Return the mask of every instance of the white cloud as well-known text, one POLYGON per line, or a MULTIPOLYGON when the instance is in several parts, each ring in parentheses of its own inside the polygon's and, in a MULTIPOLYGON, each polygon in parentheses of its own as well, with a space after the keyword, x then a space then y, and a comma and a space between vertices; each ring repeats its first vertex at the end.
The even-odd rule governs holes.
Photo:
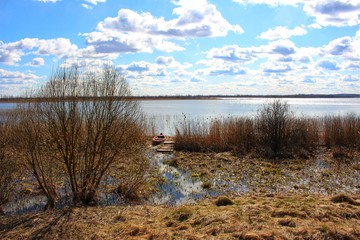
POLYGON ((36 81, 39 77, 32 73, 14 72, 6 70, 0 68, 0 95, 19 95, 23 94, 26 90, 30 89, 36 82, 36 81))
POLYGON ((292 6, 296 7, 302 5, 303 7, 303 11, 308 15, 315 18, 315 23, 308 26, 314 28, 318 28, 321 26, 336 26, 334 27, 353 26, 358 25, 360 22, 359 18, 360 14, 360 4, 359 0, 295 0, 234 0, 232 1, 243 5, 250 4, 265 4, 273 7, 281 5, 285 5, 292 6))
POLYGON ((99 3, 104 3, 108 0, 85 0, 85 2, 95 5, 97 5, 99 3))
POLYGON ((244 67, 243 66, 242 64, 230 62, 225 63, 221 61, 215 61, 199 61, 198 64, 201 65, 205 65, 209 67, 206 69, 202 69, 197 71, 198 74, 208 76, 229 75, 233 75, 233 76, 246 74, 248 71, 248 69, 244 67))
POLYGON ((258 53, 260 49, 253 47, 255 48, 242 48, 237 45, 229 45, 221 48, 216 48, 210 49, 207 53, 207 58, 210 58, 221 59, 225 61, 240 62, 249 62, 253 60, 256 56, 256 53, 258 53))
POLYGON ((107 0, 84 0, 84 3, 80 4, 83 5, 81 6, 87 9, 93 9, 95 5, 96 6, 99 3, 106 3, 107 0))
POLYGON ((187 38, 200 37, 215 37, 226 36, 228 32, 243 33, 242 28, 238 25, 232 25, 222 17, 221 13, 216 9, 215 5, 209 3, 205 0, 190 1, 190 0, 172 1, 176 6, 173 10, 173 14, 177 17, 170 20, 166 20, 162 17, 158 18, 153 16, 149 13, 138 13, 129 9, 119 9, 117 17, 109 17, 105 19, 97 25, 97 31, 84 34, 87 44, 94 47, 94 50, 98 53, 123 53, 146 52, 151 52, 155 49, 167 52, 180 51, 185 49, 171 41, 175 39, 182 40, 187 38))
POLYGON ((360 30, 358 30, 357 34, 353 37, 346 36, 341 38, 336 39, 332 41, 326 45, 322 47, 321 51, 322 55, 329 57, 334 57, 339 56, 337 57, 342 57, 347 60, 358 61, 360 60, 360 30))
POLYGON ((325 60, 327 59, 318 61, 317 66, 318 66, 324 69, 329 70, 336 71, 334 70, 339 70, 341 69, 337 62, 333 60, 325 60))
POLYGON ((293 36, 301 36, 307 34, 307 32, 304 28, 300 27, 296 27, 293 29, 288 29, 287 27, 279 26, 273 29, 270 29, 265 32, 261 33, 257 38, 265 39, 269 40, 286 39, 287 39, 293 36))
POLYGON ((26 65, 30 66, 35 67, 43 66, 45 62, 43 58, 37 57, 39 58, 33 58, 31 62, 26 65))
POLYGON ((276 40, 278 41, 271 42, 269 45, 271 49, 271 53, 286 56, 293 54, 296 52, 296 47, 294 43, 292 41, 288 40, 276 40))
POLYGON ((300 3, 304 1, 301 0, 234 0, 232 1, 243 5, 250 4, 264 4, 269 5, 275 7, 275 6, 284 5, 296 6, 300 3))
POLYGON ((317 23, 322 26, 334 26, 338 27, 347 26, 354 26, 360 23, 359 19, 360 11, 360 2, 357 0, 336 0, 332 1, 324 0, 318 0, 314 1, 306 1, 303 8, 306 13, 310 16, 315 17, 317 23))
POLYGON ((81 4, 83 7, 90 10, 90 9, 94 9, 92 8, 94 7, 88 4, 82 3, 84 4, 81 4))
POLYGON ((60 38, 54 39, 45 40, 36 38, 26 38, 15 42, 7 43, 0 42, 0 62, 9 65, 14 65, 18 63, 25 54, 44 55, 55 55, 59 57, 65 56, 72 53, 77 50, 77 46, 71 43, 69 39, 60 38))
POLYGON ((288 72, 292 70, 293 70, 293 66, 290 65, 292 64, 286 63, 280 63, 274 62, 270 61, 272 62, 268 62, 260 65, 261 68, 264 73, 283 73, 288 72))

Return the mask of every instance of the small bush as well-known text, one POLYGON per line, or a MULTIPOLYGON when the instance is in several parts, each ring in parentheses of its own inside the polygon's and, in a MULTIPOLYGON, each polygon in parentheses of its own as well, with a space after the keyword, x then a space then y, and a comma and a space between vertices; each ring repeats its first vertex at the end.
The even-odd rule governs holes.
POLYGON ((225 206, 232 205, 235 203, 232 200, 225 196, 222 196, 218 198, 215 202, 216 206, 225 206))
POLYGON ((257 118, 258 132, 260 143, 264 148, 270 150, 272 155, 273 155, 277 158, 283 150, 287 143, 287 141, 290 137, 289 131, 290 127, 291 115, 288 104, 279 99, 274 100, 264 105, 262 109, 258 113, 257 118))

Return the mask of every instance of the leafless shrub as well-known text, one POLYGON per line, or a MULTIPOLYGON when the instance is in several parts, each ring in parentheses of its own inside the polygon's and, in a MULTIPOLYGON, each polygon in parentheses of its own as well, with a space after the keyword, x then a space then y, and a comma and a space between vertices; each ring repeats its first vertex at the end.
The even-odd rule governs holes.
POLYGON ((289 110, 289 105, 285 102, 279 99, 275 99, 265 104, 262 109, 258 113, 257 118, 258 132, 258 136, 261 144, 264 148, 269 150, 277 158, 286 145, 289 138, 290 132, 290 124, 292 117, 291 113, 289 110))
POLYGON ((49 138, 49 135, 46 128, 47 126, 45 121, 41 116, 39 107, 42 103, 36 102, 25 103, 20 106, 21 111, 18 117, 17 128, 15 132, 15 135, 18 139, 14 147, 18 149, 17 153, 17 157, 23 161, 30 170, 35 178, 39 187, 44 195, 46 196, 48 201, 45 210, 54 208, 58 198, 57 186, 56 184, 61 182, 63 177, 64 177, 61 163, 57 161, 57 157, 55 153, 55 147, 53 143, 49 138))
MULTIPOLYGON (((105 175, 109 173, 109 169, 120 163, 125 159, 130 158, 142 149, 143 140, 142 125, 143 117, 137 102, 129 99, 131 93, 124 79, 111 67, 107 67, 100 73, 82 73, 76 68, 60 68, 35 96, 41 100, 20 106, 28 113, 32 114, 34 121, 30 123, 35 125, 31 131, 27 133, 37 143, 33 155, 36 155, 36 161, 50 163, 49 170, 54 168, 52 164, 59 164, 65 169, 63 173, 69 183, 75 204, 96 204, 99 187, 105 175)), ((27 116, 23 115, 22 121, 26 121, 27 116)), ((38 178, 42 178, 42 176, 34 174, 38 178)), ((32 165, 33 170, 38 167, 32 165)))
POLYGON ((18 165, 14 158, 10 148, 12 131, 12 125, 10 121, 9 112, 4 112, 0 111, 0 171, 0 215, 4 214, 3 207, 2 209, 3 204, 7 203, 9 199, 11 193, 14 189, 15 185, 15 180, 17 176, 18 169, 18 165))

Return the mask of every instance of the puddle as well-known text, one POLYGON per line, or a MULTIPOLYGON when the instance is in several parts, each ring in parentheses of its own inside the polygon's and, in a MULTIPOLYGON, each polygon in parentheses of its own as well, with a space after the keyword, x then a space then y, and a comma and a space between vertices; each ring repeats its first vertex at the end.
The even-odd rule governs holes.
POLYGON ((34 196, 24 195, 22 196, 16 198, 18 199, 13 199, 8 203, 3 206, 3 208, 5 215, 16 215, 28 213, 33 213, 38 212, 43 210, 45 206, 47 201, 46 197, 41 195, 39 196, 34 196))
POLYGON ((172 154, 167 154, 154 152, 149 154, 149 158, 153 166, 158 169, 163 179, 158 185, 158 192, 152 196, 149 200, 151 202, 157 204, 180 205, 186 203, 192 202, 207 196, 211 196, 213 193, 202 188, 203 183, 199 178, 193 177, 190 173, 165 164, 164 162, 173 158, 175 156, 172 154))

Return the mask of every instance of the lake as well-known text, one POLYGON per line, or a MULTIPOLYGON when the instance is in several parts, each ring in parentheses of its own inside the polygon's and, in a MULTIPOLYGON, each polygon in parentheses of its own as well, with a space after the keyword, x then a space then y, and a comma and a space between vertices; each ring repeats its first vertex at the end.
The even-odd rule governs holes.
MULTIPOLYGON (((171 135, 175 133, 174 126, 183 121, 185 117, 197 120, 206 121, 215 118, 234 116, 243 117, 254 117, 257 113, 270 99, 262 98, 225 98, 213 100, 153 100, 141 101, 144 112, 148 115, 151 120, 156 122, 155 127, 155 132, 163 132, 171 135)), ((360 98, 285 98, 284 101, 288 103, 292 112, 297 116, 320 117, 328 115, 345 115, 349 113, 354 113, 360 116, 360 98)))
MULTIPOLYGON (((141 101, 142 108, 151 121, 155 122, 154 127, 148 132, 153 133, 164 132, 164 134, 172 135, 175 131, 174 127, 185 118, 184 117, 203 121, 207 119, 234 116, 243 116, 251 117, 255 116, 257 112, 269 99, 263 98, 222 98, 224 99, 204 100, 145 100, 141 101)), ((303 115, 311 117, 321 117, 327 115, 345 115, 349 113, 354 113, 360 116, 360 98, 286 98, 285 100, 289 105, 294 114, 299 116, 303 115)), ((14 103, 0 103, 0 109, 10 109, 16 106, 14 103)))

